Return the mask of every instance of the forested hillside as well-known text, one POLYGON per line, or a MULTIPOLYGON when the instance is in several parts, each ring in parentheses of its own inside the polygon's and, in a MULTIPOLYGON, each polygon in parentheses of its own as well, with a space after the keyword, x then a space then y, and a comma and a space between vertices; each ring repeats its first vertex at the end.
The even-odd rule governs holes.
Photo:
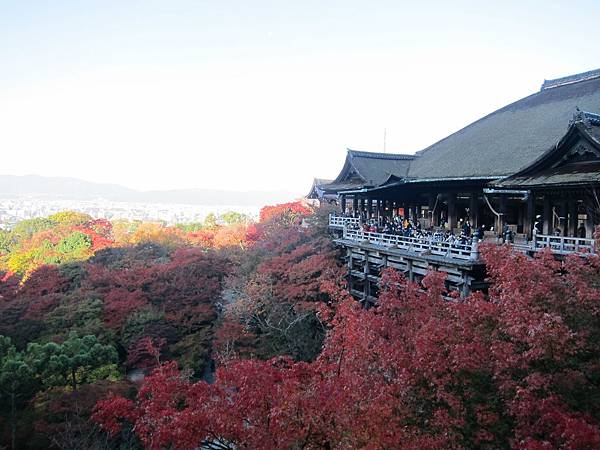
POLYGON ((378 307, 365 310, 345 292, 344 268, 326 230, 326 210, 313 211, 298 203, 263 208, 258 224, 236 213, 197 224, 175 227, 137 223, 111 223, 68 212, 24 223, 1 235, 3 277, 0 286, 0 443, 7 448, 111 449, 116 448, 230 449, 371 448, 445 449, 449 448, 600 449, 600 258, 571 256, 559 263, 548 252, 533 260, 500 246, 482 249, 492 285, 488 296, 476 293, 465 299, 445 300, 444 273, 433 272, 418 286, 391 269, 385 274, 378 307))
MULTIPOLYGON (((144 374, 163 362, 175 361, 191 380, 210 379, 216 363, 237 355, 266 358, 287 353, 299 360, 313 360, 320 350, 325 329, 317 315, 317 304, 327 304, 326 283, 336 285, 342 277, 331 245, 318 225, 305 228, 299 225, 311 211, 299 203, 263 208, 260 223, 253 223, 247 216, 232 212, 218 217, 210 216, 202 223, 170 227, 157 223, 108 222, 71 211, 44 218, 24 221, 0 235, 2 277, 0 285, 0 441, 6 448, 110 448, 114 443, 89 418, 95 403, 109 393, 134 395, 144 374)), ((142 446, 133 434, 125 447, 142 446)))

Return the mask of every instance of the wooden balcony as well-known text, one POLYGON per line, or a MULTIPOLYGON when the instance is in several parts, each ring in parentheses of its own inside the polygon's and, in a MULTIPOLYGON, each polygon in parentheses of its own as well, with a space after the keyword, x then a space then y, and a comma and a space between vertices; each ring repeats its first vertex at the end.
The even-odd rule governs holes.
POLYGON ((438 241, 433 238, 429 239, 417 238, 373 232, 366 232, 360 229, 356 230, 349 229, 345 227, 342 234, 343 239, 383 246, 422 254, 433 255, 464 260, 475 260, 479 259, 478 244, 452 244, 442 241, 438 241))
POLYGON ((575 253, 576 254, 592 254, 597 252, 596 240, 583 238, 558 236, 544 235, 535 235, 530 245, 530 250, 536 252, 548 248, 550 248, 554 253, 563 255, 575 253))
POLYGON ((334 228, 342 229, 348 226, 360 226, 360 219, 358 218, 341 216, 331 215, 329 217, 329 227, 334 228))

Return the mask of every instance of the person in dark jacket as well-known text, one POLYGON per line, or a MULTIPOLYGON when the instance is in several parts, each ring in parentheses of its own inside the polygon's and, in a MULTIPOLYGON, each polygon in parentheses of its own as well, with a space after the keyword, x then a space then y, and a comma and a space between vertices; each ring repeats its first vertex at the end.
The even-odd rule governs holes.
POLYGON ((533 229, 533 233, 534 235, 538 234, 542 234, 543 230, 542 229, 542 225, 541 216, 537 214, 533 229))
POLYGON ((469 221, 467 219, 463 224, 461 229, 463 234, 467 237, 469 237, 471 234, 471 226, 469 221))

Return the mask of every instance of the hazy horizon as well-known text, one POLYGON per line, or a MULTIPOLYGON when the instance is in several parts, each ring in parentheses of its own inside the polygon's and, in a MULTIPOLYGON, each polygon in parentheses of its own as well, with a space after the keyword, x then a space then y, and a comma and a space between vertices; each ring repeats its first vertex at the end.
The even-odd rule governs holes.
POLYGON ((309 190, 313 177, 334 178, 341 169, 347 148, 382 152, 385 128, 387 152, 415 153, 500 107, 539 90, 543 80, 596 69, 600 63, 593 60, 600 31, 595 22, 600 12, 599 2, 576 1, 560 4, 537 1, 490 4, 461 1, 419 5, 403 2, 212 2, 208 1, 138 2, 76 2, 71 0, 53 4, 3 3, 0 7, 0 124, 0 148, 4 150, 3 173, 78 178, 94 182, 118 184, 138 190, 196 189, 250 190, 288 190, 302 195, 309 190))

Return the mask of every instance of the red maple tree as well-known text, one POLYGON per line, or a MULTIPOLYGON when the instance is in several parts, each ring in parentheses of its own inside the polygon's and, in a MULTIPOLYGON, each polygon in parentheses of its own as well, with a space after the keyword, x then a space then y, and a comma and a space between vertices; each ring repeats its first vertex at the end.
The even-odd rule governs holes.
POLYGON ((503 248, 483 249, 493 283, 488 299, 478 292, 463 300, 449 301, 442 298, 444 274, 433 272, 419 285, 408 282, 391 269, 384 274, 379 307, 364 311, 353 300, 341 299, 322 353, 313 363, 294 362, 287 358, 268 360, 232 360, 218 368, 214 385, 189 381, 172 362, 156 369, 144 384, 135 401, 115 398, 99 403, 94 418, 113 435, 127 425, 134 425, 134 430, 147 448, 194 448, 207 441, 225 448, 502 448, 544 449, 549 448, 588 449, 600 447, 600 387, 599 339, 600 259, 572 257, 561 263, 548 254, 532 260, 503 248))

